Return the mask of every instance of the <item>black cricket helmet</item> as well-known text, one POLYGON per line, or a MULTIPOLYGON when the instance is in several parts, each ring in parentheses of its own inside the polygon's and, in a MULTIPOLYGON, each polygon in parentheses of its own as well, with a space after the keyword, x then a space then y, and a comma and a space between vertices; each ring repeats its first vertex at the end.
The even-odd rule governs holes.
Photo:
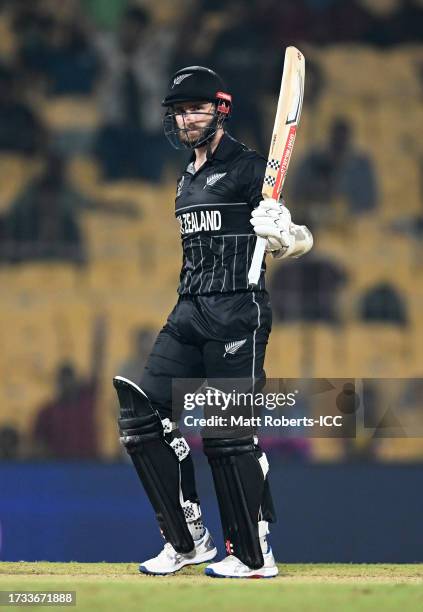
POLYGON ((226 86, 220 76, 211 69, 200 66, 189 66, 178 71, 171 77, 166 95, 162 102, 163 106, 168 108, 163 120, 164 132, 172 146, 177 149, 192 149, 207 143, 212 139, 218 129, 230 115, 232 104, 232 96, 226 91, 226 86), (176 112, 174 105, 185 102, 208 102, 214 102, 214 112, 206 113, 198 111, 200 115, 209 114, 211 118, 210 124, 201 129, 199 137, 191 140, 189 132, 195 128, 190 128, 186 125, 183 112, 176 112), (183 118, 183 127, 178 127, 176 119, 177 113, 183 118))

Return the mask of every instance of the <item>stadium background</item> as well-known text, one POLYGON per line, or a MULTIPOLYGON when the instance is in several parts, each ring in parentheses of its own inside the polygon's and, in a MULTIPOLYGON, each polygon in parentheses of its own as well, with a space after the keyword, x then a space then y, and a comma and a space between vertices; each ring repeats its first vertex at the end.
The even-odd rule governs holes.
MULTIPOLYGON (((299 505, 314 503, 323 487, 328 503, 320 507, 321 517, 337 515, 341 523, 350 512, 368 535, 380 520, 381 530, 368 551, 344 547, 345 557, 339 558, 342 541, 324 549, 327 533, 315 524, 307 540, 321 534, 321 547, 307 553, 302 536, 291 542, 284 533, 288 558, 298 560, 366 560, 417 561, 417 541, 414 536, 422 501, 416 484, 423 453, 421 438, 423 350, 422 190, 423 186, 422 124, 423 56, 419 27, 423 6, 419 0, 341 1, 319 0, 233 2, 90 0, 34 1, 0 1, 0 487, 1 558, 124 560, 135 552, 122 545, 117 524, 149 531, 153 520, 119 445, 116 428, 117 408, 111 378, 117 372, 136 378, 153 339, 175 301, 181 256, 173 203, 176 179, 187 157, 171 150, 161 131, 161 98, 171 71, 196 62, 219 70, 234 92, 234 112, 228 130, 266 156, 280 80, 284 47, 294 43, 306 55, 306 92, 302 120, 285 194, 296 222, 307 221, 315 236, 315 252, 294 266, 269 262, 268 283, 275 315, 266 368, 269 377, 298 377, 404 379, 396 385, 395 416, 386 417, 387 395, 385 383, 366 384, 375 426, 353 439, 288 439, 271 447, 277 493, 286 505, 289 490, 297 505, 287 510, 291 526, 299 505), (394 515, 409 525, 384 552, 376 553, 385 529, 394 529, 394 515), (359 514, 356 485, 365 490, 375 514, 359 514), (99 535, 87 544, 86 534, 96 530, 104 534, 105 549, 99 547, 99 535), (336 491, 345 506, 340 517, 336 510, 336 491)), ((200 450, 193 448, 202 474, 208 474, 200 450)), ((158 546, 145 532, 137 547, 158 546)), ((210 523, 217 525, 216 507, 211 499, 210 523)))

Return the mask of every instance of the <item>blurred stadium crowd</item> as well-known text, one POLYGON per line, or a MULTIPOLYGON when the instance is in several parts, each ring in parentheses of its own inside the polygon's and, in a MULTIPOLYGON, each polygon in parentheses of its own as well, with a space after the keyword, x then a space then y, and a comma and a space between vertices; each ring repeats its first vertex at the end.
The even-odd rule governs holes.
POLYGON ((418 0, 311 0, 157 1, 101 0, 0 0, 0 404, 0 459, 121 459, 115 423, 116 407, 110 378, 117 373, 137 379, 156 333, 174 303, 180 262, 177 225, 173 218, 174 183, 186 157, 171 150, 162 133, 162 96, 170 73, 188 64, 208 65, 222 74, 234 96, 234 113, 228 128, 232 134, 266 155, 280 81, 284 46, 296 44, 306 55, 306 94, 303 118, 285 194, 297 223, 306 222, 315 234, 315 250, 302 261, 280 265, 270 262, 268 285, 274 309, 274 326, 266 360, 268 377, 300 377, 405 379, 393 401, 397 417, 386 418, 388 402, 382 383, 366 386, 376 421, 389 435, 375 435, 374 427, 349 440, 318 439, 269 442, 283 460, 415 460, 423 458, 421 435, 423 356, 423 205, 422 99, 423 91, 422 2, 418 0))

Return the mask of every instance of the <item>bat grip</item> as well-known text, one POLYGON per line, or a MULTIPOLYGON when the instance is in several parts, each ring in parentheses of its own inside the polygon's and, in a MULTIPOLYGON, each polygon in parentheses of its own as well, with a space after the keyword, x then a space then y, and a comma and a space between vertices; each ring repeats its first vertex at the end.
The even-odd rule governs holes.
POLYGON ((265 249, 267 240, 261 237, 257 237, 255 248, 251 264, 248 275, 248 280, 249 284, 253 286, 257 285, 260 277, 263 260, 265 253, 265 249))

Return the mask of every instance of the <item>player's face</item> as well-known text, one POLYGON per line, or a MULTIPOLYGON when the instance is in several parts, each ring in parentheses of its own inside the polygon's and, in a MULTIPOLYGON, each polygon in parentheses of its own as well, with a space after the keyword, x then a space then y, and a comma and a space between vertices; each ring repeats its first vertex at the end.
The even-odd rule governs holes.
POLYGON ((195 142, 202 136, 204 129, 209 126, 214 116, 215 108, 213 102, 191 102, 176 104, 174 108, 175 116, 177 127, 181 130, 180 137, 183 142, 195 142))

